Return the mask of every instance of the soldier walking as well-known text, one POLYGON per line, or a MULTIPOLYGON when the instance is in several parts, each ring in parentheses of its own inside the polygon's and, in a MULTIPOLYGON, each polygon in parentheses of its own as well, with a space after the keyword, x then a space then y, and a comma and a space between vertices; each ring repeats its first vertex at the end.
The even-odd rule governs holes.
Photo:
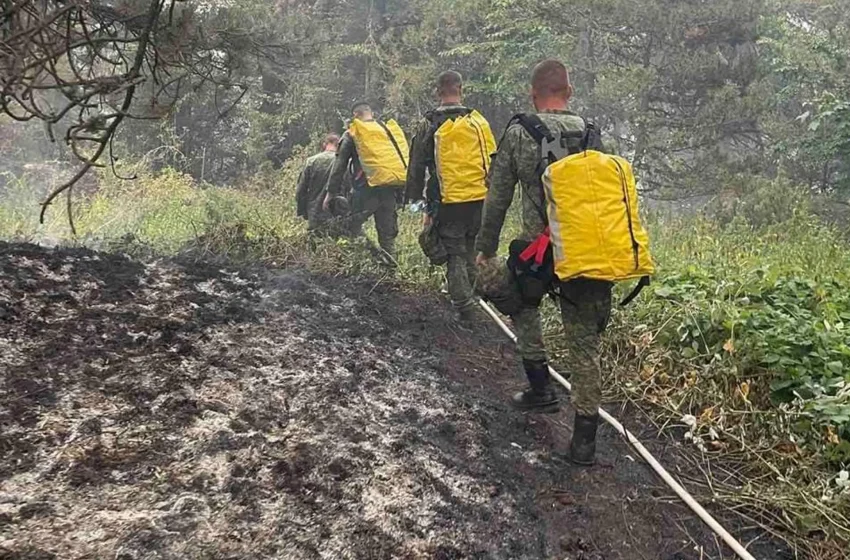
POLYGON ((403 187, 407 171, 408 145, 403 133, 395 121, 384 122, 375 119, 369 103, 359 102, 352 107, 353 119, 348 129, 342 136, 327 186, 323 207, 327 211, 332 199, 340 194, 346 170, 350 172, 353 185, 351 205, 351 227, 353 236, 363 236, 362 227, 369 218, 373 217, 380 247, 394 262, 395 252, 395 240, 398 234, 397 209, 396 196, 403 187))
POLYGON ((320 231, 322 227, 330 218, 329 214, 323 208, 323 201, 326 194, 326 186, 331 173, 340 139, 338 135, 331 133, 325 136, 321 144, 321 151, 307 159, 306 164, 299 177, 296 192, 297 215, 308 221, 308 229, 312 232, 320 231))
MULTIPOLYGON (((521 410, 550 412, 558 410, 559 400, 551 386, 538 306, 540 301, 530 302, 521 296, 515 278, 502 263, 495 259, 506 214, 514 198, 516 184, 521 188, 522 241, 532 242, 547 230, 546 210, 547 204, 540 171, 541 147, 529 131, 527 120, 543 124, 537 127, 562 138, 581 137, 586 131, 586 121, 568 110, 572 89, 566 67, 556 60, 547 60, 535 66, 531 79, 531 93, 536 119, 514 119, 505 132, 492 165, 489 188, 484 205, 482 223, 475 245, 482 291, 490 295, 499 308, 511 316, 518 338, 518 348, 529 384, 528 388, 512 397, 514 406, 521 410)), ((572 401, 576 411, 573 436, 570 447, 570 457, 573 462, 586 465, 594 462, 598 412, 601 399, 600 336, 606 328, 610 315, 612 286, 610 282, 580 278, 564 282, 553 278, 558 289, 561 315, 565 330, 573 388, 572 401)), ((601 144, 597 136, 589 147, 601 150, 601 144)))
POLYGON ((445 254, 447 270, 448 289, 452 304, 464 322, 476 319, 473 286, 475 279, 475 238, 480 227, 483 202, 487 191, 486 180, 495 143, 489 124, 478 112, 462 105, 462 76, 454 71, 447 71, 440 74, 437 80, 437 93, 441 105, 427 113, 418 126, 412 144, 406 189, 406 199, 414 201, 426 200, 426 213, 424 219, 425 235, 433 235, 445 254))

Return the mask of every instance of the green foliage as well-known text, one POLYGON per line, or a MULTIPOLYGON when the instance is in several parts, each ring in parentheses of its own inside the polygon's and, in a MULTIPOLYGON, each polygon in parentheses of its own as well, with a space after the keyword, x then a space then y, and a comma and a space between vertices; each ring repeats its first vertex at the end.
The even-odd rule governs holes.
POLYGON ((620 325, 620 335, 632 336, 639 325, 653 329, 644 360, 666 364, 659 378, 653 376, 652 383, 660 395, 675 387, 696 387, 704 383, 713 385, 677 411, 698 416, 708 408, 719 407, 731 413, 741 402, 741 383, 747 382, 746 403, 769 410, 777 416, 789 414, 795 418, 791 433, 781 432, 785 422, 774 422, 774 427, 753 437, 793 438, 811 451, 835 461, 850 462, 850 433, 847 414, 850 398, 845 386, 850 378, 850 269, 850 249, 834 231, 803 214, 762 229, 738 224, 722 230, 707 223, 656 222, 653 226, 654 250, 663 269, 652 292, 619 318, 629 323, 620 325))
POLYGON ((761 177, 750 177, 743 174, 730 178, 727 186, 704 208, 703 214, 711 220, 724 227, 734 222, 739 222, 755 228, 760 228, 789 221, 796 216, 809 214, 812 206, 810 193, 784 178, 772 180, 761 177))
MULTIPOLYGON (((647 218, 659 271, 654 285, 626 310, 616 310, 605 356, 608 396, 633 398, 645 406, 653 406, 666 423, 688 414, 696 418, 692 439, 707 453, 730 452, 759 455, 750 465, 769 465, 783 476, 774 481, 756 467, 748 467, 745 493, 783 509, 813 498, 819 507, 800 510, 810 528, 830 527, 823 515, 841 519, 848 496, 832 484, 838 466, 850 462, 850 389, 850 268, 850 247, 837 233, 805 212, 750 211, 747 204, 724 226, 706 218, 674 219, 654 215, 647 218)), ((271 266, 295 264, 324 274, 371 277, 382 283, 388 276, 360 240, 309 240, 304 223, 294 216, 294 183, 308 152, 301 152, 279 171, 267 169, 238 188, 200 187, 188 176, 171 170, 141 174, 141 180, 129 182, 103 180, 98 191, 82 200, 75 215, 84 242, 130 252, 177 253, 206 260, 220 259, 271 266)), ((429 265, 416 243, 421 216, 402 211, 397 245, 400 268, 394 280, 418 289, 437 289, 444 283, 443 270, 429 265)), ((544 314, 547 341, 556 362, 569 359, 560 348, 559 322, 554 308, 546 306, 544 314)), ((30 238, 61 237, 61 219, 35 230, 33 220, 20 219, 17 233, 30 238)), ((519 226, 515 203, 502 237, 505 241, 515 236, 519 226)), ((756 186, 757 199, 769 200, 770 183, 756 186)), ((730 502, 741 499, 740 488, 729 495, 730 502)), ((776 194, 791 185, 775 184, 776 194)), ((0 235, 16 233, 4 227, 0 235)))
POLYGON ((846 161, 850 128, 847 63, 850 52, 850 20, 844 7, 830 2, 777 2, 771 13, 764 16, 762 24, 761 59, 771 85, 769 93, 773 100, 772 110, 762 115, 764 129, 774 142, 773 151, 778 160, 794 179, 820 192, 838 195, 845 201, 850 194, 850 169, 846 161))
MULTIPOLYGON (((616 310, 604 357, 609 397, 636 403, 665 425, 688 424, 686 438, 701 453, 722 464, 730 461, 738 465, 727 480, 712 479, 712 497, 727 504, 747 504, 759 511, 772 510, 789 512, 786 521, 767 515, 765 523, 788 534, 808 535, 810 531, 825 531, 831 552, 850 537, 850 494, 834 484, 835 474, 850 464, 850 392, 847 388, 850 372, 850 246, 837 232, 801 211, 787 220, 755 228, 738 218, 725 227, 704 219, 649 219, 652 247, 659 269, 653 286, 626 310, 616 310)), ((807 540, 801 548, 818 558, 807 540)), ((553 335, 548 342, 557 346, 559 337, 553 335)))

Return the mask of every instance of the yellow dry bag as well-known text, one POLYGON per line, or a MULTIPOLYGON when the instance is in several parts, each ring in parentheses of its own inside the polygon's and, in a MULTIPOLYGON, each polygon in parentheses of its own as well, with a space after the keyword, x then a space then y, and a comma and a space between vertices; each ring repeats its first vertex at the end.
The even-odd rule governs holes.
POLYGON ((649 238, 640 221, 635 180, 630 163, 623 158, 592 150, 587 150, 561 159, 549 165, 543 175, 556 276, 564 282, 579 277, 611 281, 620 281, 638 278, 646 279, 655 272, 649 249, 649 238))
POLYGON ((406 179, 408 144, 403 132, 395 120, 390 120, 385 123, 378 121, 365 121, 358 119, 353 119, 348 131, 355 143, 359 160, 369 187, 402 186, 406 179))
POLYGON ((635 177, 628 160, 601 152, 601 138, 597 129, 585 121, 584 130, 553 133, 537 115, 519 114, 510 121, 520 124, 540 147, 540 162, 538 170, 547 207, 545 213, 540 209, 542 219, 548 223, 546 231, 517 257, 517 271, 527 267, 533 252, 538 266, 544 266, 547 246, 551 245, 554 276, 562 281, 583 278, 614 282, 639 278, 638 286, 622 301, 623 306, 634 299, 649 280, 654 271, 647 234, 640 221, 635 177))
POLYGON ((448 118, 437 127, 434 133, 434 152, 436 172, 439 183, 442 204, 450 204, 484 200, 487 191, 486 180, 490 163, 490 156, 495 150, 495 140, 488 122, 479 112, 473 110, 454 118, 448 118))

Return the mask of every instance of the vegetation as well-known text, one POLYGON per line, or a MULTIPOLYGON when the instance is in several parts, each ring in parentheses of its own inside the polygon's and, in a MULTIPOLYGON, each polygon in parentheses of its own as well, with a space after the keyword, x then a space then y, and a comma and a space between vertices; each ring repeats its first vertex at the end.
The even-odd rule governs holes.
MULTIPOLYGON (((498 130, 514 112, 525 109, 529 66, 543 57, 558 56, 570 64, 576 89, 575 109, 598 122, 610 147, 635 161, 659 272, 652 288, 628 309, 616 311, 606 353, 609 399, 631 403, 693 452, 695 472, 705 468, 705 495, 791 541, 812 558, 840 558, 850 539, 850 249, 846 236, 850 221, 850 76, 850 16, 840 3, 806 0, 713 1, 627 0, 351 0, 304 2, 127 0, 123 2, 17 2, 0 7, 0 154, 0 237, 66 243, 65 208, 50 208, 43 225, 37 225, 38 204, 72 184, 79 195, 72 211, 78 242, 120 250, 231 259, 274 266, 295 261, 331 274, 387 276, 354 240, 311 242, 294 214, 294 182, 311 145, 327 130, 340 131, 350 102, 365 96, 407 126, 432 105, 432 76, 449 66, 465 73, 467 103, 481 109, 498 130), (53 43, 31 46, 21 28, 38 37, 50 30, 53 43), (17 121, 42 120, 57 131, 55 146, 42 127, 17 121), (98 31, 71 49, 83 27, 98 31), (81 165, 93 170, 74 183, 81 165)), ((439 289, 443 272, 428 265, 415 242, 420 217, 404 212, 399 243, 400 281, 419 288, 439 289)), ((557 318, 551 305, 546 320, 551 347, 558 353, 557 318)))
MULTIPOLYGON (((850 485, 842 474, 850 463, 850 404, 846 378, 850 369, 850 248, 841 233, 806 210, 798 198, 788 196, 790 207, 784 210, 755 201, 739 205, 726 226, 714 214, 687 218, 656 212, 647 217, 660 270, 654 286, 627 309, 617 309, 605 359, 610 378, 608 398, 633 403, 695 453, 695 466, 715 469, 702 480, 711 499, 736 507, 748 505, 740 512, 808 551, 820 550, 826 558, 850 537, 850 485)), ((237 189, 198 185, 188 176, 172 170, 143 174, 138 181, 122 182, 107 177, 99 190, 76 207, 75 218, 83 242, 129 252, 180 253, 200 259, 225 259, 278 267, 294 261, 327 274, 387 277, 361 244, 347 240, 311 242, 294 214, 293 188, 301 160, 295 158, 279 173, 259 176, 237 189)), ((429 266, 416 244, 419 216, 403 211, 399 244, 400 282, 417 288, 438 289, 443 283, 442 270, 429 266)), ((31 207, 29 219, 3 220, 2 238, 62 238, 66 229, 61 210, 56 208, 47 224, 36 230, 31 207)), ((559 352, 558 319, 552 304, 545 313, 549 342, 567 372, 568 357, 559 352)), ((518 226, 514 214, 505 238, 518 226)))

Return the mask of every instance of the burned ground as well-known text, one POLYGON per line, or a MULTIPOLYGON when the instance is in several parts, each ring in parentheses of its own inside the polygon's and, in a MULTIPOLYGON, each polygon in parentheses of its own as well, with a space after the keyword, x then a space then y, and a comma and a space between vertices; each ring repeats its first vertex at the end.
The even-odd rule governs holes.
POLYGON ((505 405, 505 396, 522 382, 513 352, 495 329, 482 324, 471 332, 458 327, 437 295, 402 293, 389 281, 360 281, 313 276, 301 270, 243 270, 167 260, 138 261, 125 256, 78 249, 51 250, 30 245, 0 245, 0 559, 316 558, 339 559, 429 558, 570 559, 681 559, 718 557, 718 546, 669 494, 608 430, 603 429, 601 466, 577 470, 561 458, 568 432, 568 413, 541 418, 523 417, 505 405))

